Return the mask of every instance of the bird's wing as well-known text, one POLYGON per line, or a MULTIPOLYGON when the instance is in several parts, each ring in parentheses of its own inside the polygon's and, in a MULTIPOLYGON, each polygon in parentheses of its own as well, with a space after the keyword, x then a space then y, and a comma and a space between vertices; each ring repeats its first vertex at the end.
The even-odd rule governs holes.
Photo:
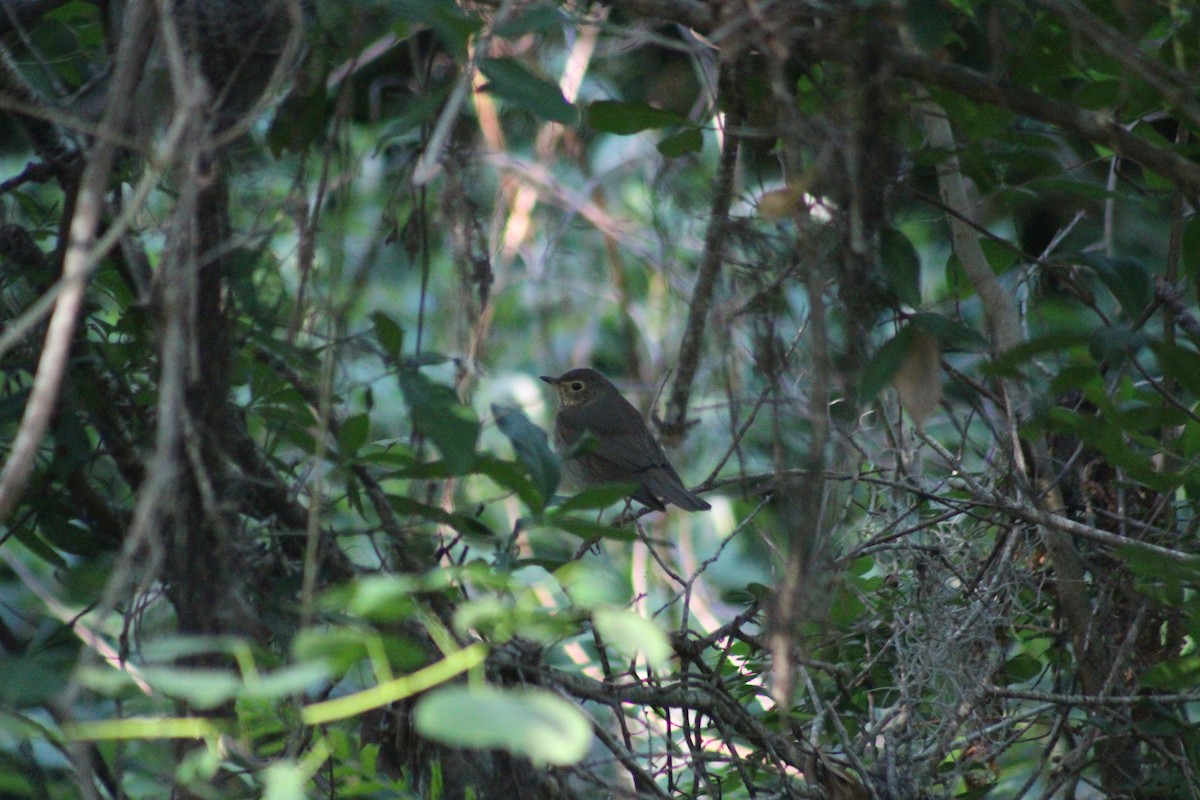
MULTIPOLYGON (((605 461, 624 476, 620 480, 630 480, 644 472, 667 464, 665 455, 655 440, 646 433, 639 432, 634 434, 599 431, 590 425, 585 429, 593 434, 593 441, 578 455, 582 459, 605 461)), ((560 415, 557 432, 559 440, 570 448, 576 445, 584 438, 585 428, 573 426, 560 415)))
POLYGON ((691 511, 707 510, 711 508, 710 504, 686 489, 677 473, 668 463, 665 468, 652 470, 643 477, 643 485, 651 492, 665 502, 670 502, 683 509, 691 511))
POLYGON ((598 425, 589 420, 586 428, 579 422, 578 417, 567 410, 560 412, 556 421, 556 437, 562 446, 573 447, 582 440, 586 431, 592 432, 594 441, 576 456, 593 480, 605 482, 633 482, 641 485, 633 497, 652 508, 662 509, 659 497, 687 510, 704 510, 710 507, 705 501, 688 491, 660 445, 646 429, 641 417, 631 405, 625 403, 623 409, 598 425), (633 429, 634 433, 619 432, 633 429))

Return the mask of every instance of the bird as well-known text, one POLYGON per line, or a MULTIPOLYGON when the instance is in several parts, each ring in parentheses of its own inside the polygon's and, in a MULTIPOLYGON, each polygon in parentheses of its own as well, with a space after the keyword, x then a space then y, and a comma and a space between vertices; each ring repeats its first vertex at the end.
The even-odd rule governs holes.
POLYGON ((557 377, 541 376, 541 380, 555 387, 559 398, 559 407, 554 419, 554 440, 559 453, 564 455, 563 469, 569 479, 580 488, 606 483, 634 483, 637 487, 630 497, 654 510, 664 511, 668 502, 688 511, 709 510, 710 504, 685 488, 679 476, 637 409, 622 396, 614 384, 600 372, 589 368, 574 368, 557 377))

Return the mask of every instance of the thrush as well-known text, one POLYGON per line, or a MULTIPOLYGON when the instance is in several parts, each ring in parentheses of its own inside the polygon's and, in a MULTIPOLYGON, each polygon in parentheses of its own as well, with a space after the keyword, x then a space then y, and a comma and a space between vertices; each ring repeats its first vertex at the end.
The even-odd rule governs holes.
POLYGON ((712 506, 686 488, 637 409, 623 397, 613 383, 596 370, 577 367, 558 377, 541 376, 542 380, 556 388, 560 401, 554 424, 554 439, 559 452, 564 455, 563 468, 568 478, 580 488, 606 483, 632 483, 638 488, 629 496, 650 508, 662 511, 668 502, 688 511, 707 510, 712 506))

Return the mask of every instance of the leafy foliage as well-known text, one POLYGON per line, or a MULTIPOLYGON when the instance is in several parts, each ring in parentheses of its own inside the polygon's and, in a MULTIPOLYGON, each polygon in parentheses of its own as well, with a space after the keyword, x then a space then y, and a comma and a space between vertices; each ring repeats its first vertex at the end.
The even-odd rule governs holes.
POLYGON ((7 797, 829 797, 1186 797, 1200 794, 1197 498, 1200 491, 1200 325, 1197 321, 1197 20, 1190 5, 1092 0, 854 3, 470 4, 453 0, 61 3, 10 4, 0 18, 0 429, 0 795, 7 797), (605 371, 654 423, 678 471, 714 505, 710 513, 657 513, 625 504, 632 486, 569 487, 546 435, 554 411, 535 376, 587 365, 605 371))

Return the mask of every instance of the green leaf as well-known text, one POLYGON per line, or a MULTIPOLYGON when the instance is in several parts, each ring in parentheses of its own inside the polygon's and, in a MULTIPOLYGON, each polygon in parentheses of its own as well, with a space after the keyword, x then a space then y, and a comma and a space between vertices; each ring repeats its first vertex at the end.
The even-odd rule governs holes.
POLYGON ((351 416, 342 423, 338 430, 338 448, 342 456, 346 458, 352 457, 368 440, 370 423, 370 417, 365 413, 351 416))
POLYGON ((563 514, 554 513, 547 515, 544 519, 545 526, 560 529, 586 540, 603 538, 621 541, 636 541, 636 533, 628 529, 599 524, 593 521, 563 514))
POLYGON ((547 499, 540 489, 527 477, 527 468, 520 464, 499 459, 482 456, 477 459, 474 469, 487 476, 500 485, 515 492, 528 507, 538 513, 544 509, 547 499))
POLYGON ((197 709, 212 709, 236 697, 242 685, 242 679, 238 674, 226 670, 174 667, 147 666, 142 669, 143 677, 156 689, 173 698, 184 700, 197 709))
POLYGON ((458 58, 465 58, 467 54, 467 44, 471 36, 482 29, 482 23, 478 18, 464 16, 453 0, 395 0, 393 6, 397 12, 412 21, 424 24, 433 30, 458 58))
POLYGON ((897 296, 903 303, 915 308, 921 306, 921 265, 919 255, 910 240, 898 229, 887 227, 881 232, 880 247, 880 259, 882 263, 882 270, 888 283, 897 296))
POLYGON ((1187 602, 1190 593, 1185 590, 1200 586, 1200 556, 1196 556, 1191 562, 1178 562, 1164 558, 1159 554, 1135 545, 1128 545, 1114 550, 1114 555, 1122 560, 1138 579, 1138 589, 1144 593, 1152 593, 1157 601, 1165 605, 1179 606, 1187 602))
POLYGON ((617 648, 628 660, 640 653, 652 667, 660 668, 666 665, 674 652, 664 631, 653 622, 631 611, 616 609, 602 609, 595 612, 593 616, 593 623, 606 644, 617 648))
POLYGON ((363 576, 345 586, 330 590, 322 601, 322 606, 328 608, 338 608, 353 616, 380 622, 393 622, 408 618, 414 611, 415 606, 411 598, 413 594, 422 590, 422 583, 413 576, 405 575, 363 576))
POLYGON ((19 525, 12 531, 16 538, 35 556, 59 568, 66 568, 68 565, 65 559, 55 550, 51 547, 27 525, 19 525))
POLYGON ((958 350, 972 352, 981 352, 987 350, 987 340, 976 330, 941 314, 922 312, 909 317, 910 324, 935 337, 941 342, 944 350, 958 350))
POLYGON ((507 59, 486 58, 479 61, 479 69, 488 80, 487 90, 541 118, 566 124, 573 124, 576 120, 576 108, 566 101, 557 85, 535 75, 515 60, 507 59))
POLYGON ((1172 378, 1195 398, 1200 400, 1200 354, 1193 350, 1161 342, 1152 342, 1151 347, 1155 353, 1163 372, 1164 377, 1172 378))
POLYGON ((585 116, 586 124, 595 130, 622 135, 630 135, 644 130, 661 128, 677 125, 686 125, 690 122, 680 115, 658 109, 642 104, 627 103, 616 101, 597 101, 587 104, 585 116))
POLYGON ((867 403, 873 400, 883 389, 889 385, 899 370, 908 354, 916 332, 914 326, 906 325, 895 336, 876 351, 864 367, 858 390, 859 403, 867 403))
POLYGON ((1044 665, 1037 659, 1027 654, 1020 653, 1005 662, 1003 669, 1005 681, 1005 685, 1026 682, 1038 676, 1044 670, 1044 665))
POLYGON ((1124 325, 1097 327, 1090 336, 1088 346, 1089 352, 1097 362, 1113 365, 1123 363, 1126 359, 1135 355, 1147 343, 1147 337, 1139 331, 1135 331, 1124 325))
POLYGON ((480 425, 472 410, 461 403, 450 387, 431 382, 415 369, 402 369, 398 375, 398 380, 411 414, 413 427, 437 447, 448 467, 456 474, 463 474, 468 470, 475 457, 475 449, 480 429, 480 425))
POLYGON ((912 2, 907 5, 908 21, 917 45, 925 52, 937 52, 951 38, 954 32, 953 27, 954 15, 947 13, 947 9, 940 4, 932 2, 912 2))
POLYGON ((491 408, 499 428, 510 442, 516 455, 539 491, 542 501, 534 510, 540 512, 553 496, 560 482, 561 468, 558 456, 550 449, 546 432, 536 425, 518 408, 492 404, 491 408))
POLYGON ((252 681, 248 680, 241 696, 258 699, 274 699, 283 698, 302 693, 327 680, 330 676, 330 669, 324 664, 317 661, 288 666, 259 676, 252 681))
POLYGON ((272 762, 261 772, 261 778, 264 786, 263 795, 263 800, 295 800, 310 796, 307 789, 312 779, 311 775, 290 759, 285 759, 272 762))
POLYGON ((393 357, 399 357, 403 349, 404 337, 404 331, 401 325, 388 315, 380 311, 375 311, 371 316, 374 326, 374 332, 376 339, 386 354, 393 357))
POLYGON ((141 655, 148 662, 168 662, 184 658, 217 653, 231 653, 240 647, 244 647, 244 643, 234 636, 213 636, 177 634, 157 637, 145 643, 141 649, 141 655))
POLYGON ((991 362, 984 365, 984 373, 994 375, 1005 375, 1018 376, 1018 367, 1030 361, 1036 356, 1046 353, 1065 351, 1074 347, 1087 346, 1090 342, 1091 334, 1087 332, 1064 331, 1052 333, 1032 339, 1025 343, 1013 348, 991 362))
POLYGON ((553 5, 537 5, 522 10, 512 18, 495 27, 494 34, 499 37, 512 39, 528 33, 545 33, 561 29, 567 21, 561 11, 553 5))
POLYGON ((343 627, 301 630, 293 639, 290 648, 293 657, 298 661, 310 663, 319 663, 334 674, 341 674, 367 656, 366 638, 361 630, 343 627))
POLYGON ((93 557, 99 554, 102 549, 90 529, 80 524, 67 519, 51 511, 39 514, 37 520, 38 531, 49 543, 59 550, 74 555, 93 557))
POLYGON ((1128 432, 1106 418, 1082 414, 1064 408, 1056 407, 1047 411, 1046 418, 1054 430, 1068 432, 1100 451, 1112 465, 1124 471, 1129 478, 1161 492, 1171 492, 1182 482, 1179 474, 1158 470, 1148 453, 1149 448, 1136 448, 1126 436, 1128 432))
POLYGON ((558 506, 557 511, 564 512, 578 510, 597 510, 606 508, 629 497, 637 488, 636 484, 628 483, 610 483, 589 487, 566 499, 558 506))
POLYGON ((410 137, 415 139, 418 134, 412 133, 421 126, 436 120, 450 93, 449 88, 444 84, 431 86, 419 95, 408 99, 404 104, 401 111, 391 118, 386 130, 378 139, 376 145, 376 154, 382 153, 389 146, 410 137))
POLYGON ((325 75, 313 76, 307 92, 292 91, 277 108, 267 132, 267 143, 273 155, 278 158, 286 152, 301 153, 314 143, 323 131, 328 118, 329 108, 325 75))
POLYGON ((1087 252, 1079 255, 1079 260, 1093 269, 1118 302, 1126 316, 1135 320, 1149 304, 1153 293, 1153 289, 1151 277, 1142 265, 1132 259, 1123 257, 1112 257, 1096 252, 1087 252))
MULTIPOLYGON (((57 652, 50 650, 21 653, 0 658, 0 708, 11 709, 47 703, 60 694, 69 681, 72 671, 71 663, 75 660, 75 649, 70 647, 57 652)), ((10 716, 6 714, 5 725, 9 724, 10 716)))
POLYGON ((502 690, 490 687, 451 686, 431 691, 419 700, 414 711, 416 729, 424 736, 451 746, 485 750, 500 749, 528 758, 538 764, 570 765, 582 760, 587 753, 592 739, 591 725, 586 716, 574 705, 546 690, 502 690))
POLYGON ((1176 691, 1193 689, 1200 680, 1200 655, 1194 652, 1183 656, 1156 664, 1142 675, 1140 682, 1144 687, 1165 691, 1176 691))
POLYGON ((697 127, 690 127, 664 138, 656 146, 657 150, 665 157, 672 158, 693 153, 700 152, 703 148, 703 135, 701 129, 697 127))
POLYGON ((442 508, 417 501, 410 498, 391 494, 387 499, 397 513, 422 518, 429 522, 447 525, 461 533, 468 535, 491 537, 494 533, 483 522, 474 517, 459 513, 447 512, 442 508))

